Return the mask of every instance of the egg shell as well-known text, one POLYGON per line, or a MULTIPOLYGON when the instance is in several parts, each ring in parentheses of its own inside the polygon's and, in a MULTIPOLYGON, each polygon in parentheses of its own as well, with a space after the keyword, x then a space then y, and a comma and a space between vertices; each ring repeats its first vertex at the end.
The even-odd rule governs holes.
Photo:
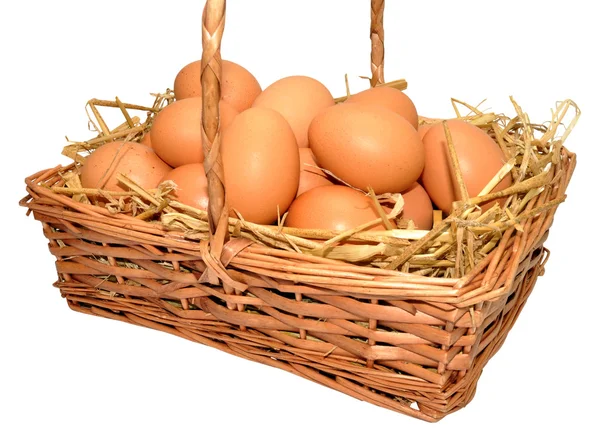
MULTIPOLYGON (((480 192, 491 180, 505 163, 506 159, 501 149, 487 133, 472 124, 458 120, 448 120, 447 123, 458 158, 461 172, 469 197, 477 196, 480 192)), ((428 131, 423 140, 426 156, 425 165, 422 176, 422 183, 435 205, 445 213, 452 211, 452 202, 460 199, 460 192, 455 183, 452 173, 451 162, 443 124, 438 122, 428 131)), ((492 191, 498 191, 508 188, 513 182, 510 173, 492 191)), ((481 206, 484 211, 493 206, 494 200, 481 206)))
MULTIPOLYGON (((205 159, 202 144, 202 128, 201 124, 202 112, 202 98, 194 97, 171 103, 159 112, 155 118, 151 129, 152 145, 154 150, 160 158, 173 167, 177 167, 191 163, 200 163, 205 159)), ((238 113, 236 109, 222 100, 219 107, 220 111, 220 121, 222 128, 226 128, 238 113)))
POLYGON ((139 142, 142 144, 152 148, 152 144, 150 132, 146 132, 140 140, 139 142))
POLYGON ((404 118, 416 129, 418 128, 418 114, 415 106, 413 102, 406 94, 399 90, 391 87, 379 86, 358 93, 350 96, 345 103, 369 104, 373 104, 382 106, 398 114, 404 118))
POLYGON ((410 188, 401 193, 404 200, 404 207, 400 217, 406 220, 412 220, 416 228, 422 230, 430 230, 433 225, 433 207, 429 196, 423 187, 418 183, 414 183, 410 188))
POLYGON ((267 87, 255 100, 253 107, 269 108, 277 111, 287 120, 294 132, 299 149, 308 147, 308 127, 315 116, 325 109, 334 105, 334 98, 326 87, 316 79, 305 76, 291 76, 279 80, 267 87))
POLYGON ((412 185, 419 177, 423 169, 425 158, 423 145, 415 128, 405 119, 393 112, 380 106, 344 103, 328 108, 316 117, 311 124, 309 130, 310 147, 320 165, 351 186, 367 191, 370 185, 377 194, 402 192, 412 185))
POLYGON ((278 219, 277 207, 282 217, 296 195, 299 183, 300 167, 299 153, 293 131, 285 119, 276 111, 265 108, 252 108, 240 113, 223 133, 221 150, 225 176, 226 197, 230 208, 238 210, 244 219, 253 223, 270 224, 278 219))
MULTIPOLYGON (((236 63, 226 60, 222 60, 221 99, 231 105, 239 112, 250 108, 257 96, 261 93, 262 89, 258 81, 248 70, 236 63)), ((176 100, 181 100, 193 97, 202 97, 201 76, 201 61, 195 61, 182 68, 175 78, 174 85, 174 92, 176 100)))
POLYGON ((296 197, 305 192, 315 187, 327 185, 335 185, 326 174, 321 169, 317 167, 313 154, 310 148, 299 148, 300 158, 300 174, 298 190, 296 197))
POLYGON ((426 134, 430 129, 433 126, 429 124, 423 124, 418 127, 418 133, 422 141, 426 134))
POLYGON ((207 211, 208 207, 208 186, 203 164, 199 163, 193 163, 178 167, 168 172, 160 182, 171 180, 176 184, 176 189, 170 194, 173 198, 182 203, 202 210, 207 211))
MULTIPOLYGON (((379 218, 374 203, 371 198, 359 191, 343 185, 334 185, 332 186, 323 186, 314 188, 300 195, 291 205, 286 218, 285 225, 289 227, 307 229, 319 229, 339 231, 345 231, 379 218)), ((380 230, 385 228, 379 224, 369 229, 380 230)))
POLYGON ((153 189, 157 187, 161 179, 171 168, 157 156, 151 148, 136 142, 115 141, 103 145, 92 152, 86 159, 81 169, 81 181, 84 188, 97 188, 112 191, 121 191, 130 189, 118 182, 117 177, 119 173, 123 174, 145 189, 153 189))

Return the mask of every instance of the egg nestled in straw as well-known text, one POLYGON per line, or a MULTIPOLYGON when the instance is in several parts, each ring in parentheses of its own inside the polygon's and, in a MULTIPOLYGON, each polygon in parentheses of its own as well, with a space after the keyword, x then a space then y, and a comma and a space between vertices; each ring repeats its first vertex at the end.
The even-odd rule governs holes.
POLYGON ((182 203, 207 212, 208 206, 208 186, 203 164, 199 163, 193 163, 178 167, 170 171, 162 178, 162 182, 171 181, 175 184, 175 188, 171 194, 174 199, 182 203))
POLYGON ((130 189, 118 181, 119 174, 123 174, 140 186, 145 189, 152 189, 157 187, 161 179, 171 168, 157 156, 150 147, 136 142, 115 141, 103 145, 92 152, 86 159, 81 168, 81 180, 83 187, 101 189, 111 191, 122 191, 130 189))
POLYGON ((404 207, 400 217, 407 221, 412 220, 416 228, 422 230, 430 230, 433 225, 433 206, 428 194, 422 186, 417 181, 413 185, 403 192, 401 194, 404 200, 404 207))
MULTIPOLYGON (((352 188, 340 185, 324 186, 314 188, 300 195, 291 205, 286 218, 285 225, 289 227, 307 229, 320 229, 338 231, 344 231, 355 228, 379 218, 374 201, 368 196, 352 188)), ((368 229, 381 230, 385 228, 380 223, 368 229)))
MULTIPOLYGON (((496 175, 504 165, 506 161, 505 155, 493 138, 476 126, 462 120, 448 120, 447 124, 458 159, 460 171, 469 197, 476 197, 496 175)), ((444 128, 442 123, 437 123, 430 128, 422 140, 425 148, 425 165, 421 179, 424 187, 437 207, 447 214, 452 211, 453 202, 461 199, 460 190, 452 172, 451 161, 448 144, 444 128)), ((496 185, 492 192, 508 188, 512 183, 510 172, 496 185)), ((492 207, 495 201, 491 201, 481 206, 484 211, 492 207)))
POLYGON ((236 217, 236 209, 244 219, 253 223, 270 224, 274 222, 285 213, 297 193, 300 171, 300 158, 294 134, 286 120, 276 111, 265 108, 251 108, 240 113, 222 133, 221 151, 225 177, 226 196, 231 212, 231 216, 236 217))

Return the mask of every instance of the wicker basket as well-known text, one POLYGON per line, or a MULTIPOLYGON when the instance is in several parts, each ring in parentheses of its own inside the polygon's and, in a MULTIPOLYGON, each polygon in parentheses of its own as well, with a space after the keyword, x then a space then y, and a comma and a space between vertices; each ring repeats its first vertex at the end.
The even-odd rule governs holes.
MULTIPOLYGON (((28 195, 21 202, 41 223, 55 261, 59 279, 55 284, 72 310, 160 330, 299 375, 359 399, 427 421, 435 421, 465 406, 473 397, 482 368, 500 348, 543 270, 549 254, 543 245, 558 204, 564 200, 566 188, 575 167, 575 156, 562 145, 547 138, 532 147, 549 158, 543 174, 524 174, 508 192, 525 206, 523 214, 503 223, 486 255, 455 277, 438 277, 410 271, 412 259, 424 256, 417 254, 445 234, 458 249, 449 265, 458 270, 467 258, 460 249, 472 232, 461 211, 437 222, 430 232, 410 241, 394 256, 390 267, 359 264, 267 244, 240 233, 246 228, 227 216, 219 150, 218 103, 220 95, 220 44, 224 26, 225 0, 208 0, 204 15, 202 72, 204 145, 210 200, 209 212, 197 212, 172 202, 163 217, 136 216, 90 204, 57 190, 68 186, 64 174, 77 169, 77 163, 42 171, 26 179, 28 195), (164 219, 175 213, 207 226, 193 233, 170 227, 164 219)), ((371 0, 372 86, 383 83, 383 0, 371 0)), ((164 201, 139 188, 154 214, 165 208, 164 201)), ((505 132, 514 137, 529 130, 523 114, 505 132)), ((280 236, 286 232, 264 226, 263 235, 280 236)), ((431 259, 448 264, 449 256, 434 255, 431 259)))

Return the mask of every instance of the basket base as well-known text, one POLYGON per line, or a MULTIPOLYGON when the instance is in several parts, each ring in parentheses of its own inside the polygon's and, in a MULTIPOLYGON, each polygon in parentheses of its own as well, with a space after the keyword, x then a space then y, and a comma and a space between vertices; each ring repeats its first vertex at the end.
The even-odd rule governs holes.
MULTIPOLYGON (((286 344, 284 335, 277 331, 257 330, 225 323, 199 311, 192 311, 204 315, 201 319, 193 318, 173 302, 155 298, 142 298, 103 294, 95 287, 81 280, 61 281, 55 283, 71 309, 78 312, 113 319, 169 333, 188 340, 204 344, 237 356, 281 369, 367 402, 426 421, 434 422, 466 406, 474 397, 478 380, 486 364, 501 347, 524 306, 543 268, 544 248, 537 248, 525 260, 529 264, 516 279, 511 294, 482 305, 492 311, 497 311, 479 333, 470 365, 466 369, 437 372, 437 382, 429 382, 410 376, 410 370, 416 368, 408 363, 403 367, 397 362, 393 364, 383 361, 370 367, 363 365, 349 369, 348 359, 331 354, 325 354, 298 347, 298 340, 292 345, 286 344), (395 366, 397 374, 393 374, 389 366, 395 366)), ((431 369, 433 379, 436 370, 431 369)))

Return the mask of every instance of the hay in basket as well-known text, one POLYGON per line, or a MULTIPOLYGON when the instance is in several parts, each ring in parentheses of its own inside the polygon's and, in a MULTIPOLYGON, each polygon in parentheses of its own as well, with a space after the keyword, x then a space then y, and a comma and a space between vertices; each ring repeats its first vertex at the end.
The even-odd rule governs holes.
MULTIPOLYGON (((119 192, 82 188, 78 171, 88 152, 112 140, 139 140, 150 129, 154 117, 175 98, 170 90, 158 95, 151 108, 115 101, 90 100, 90 120, 99 135, 89 141, 69 144, 62 152, 74 162, 36 173, 26 179, 28 195, 20 201, 41 222, 59 273, 56 285, 73 310, 160 330, 296 374, 359 399, 427 421, 436 421, 466 405, 472 398, 483 367, 500 348, 543 270, 549 253, 543 245, 575 167, 575 155, 563 146, 580 113, 573 101, 559 102, 547 124, 533 124, 513 99, 514 117, 488 113, 453 99, 456 117, 473 123, 491 135, 510 159, 478 197, 467 196, 450 138, 449 152, 462 197, 448 217, 437 216, 432 230, 415 230, 410 223, 395 229, 390 222, 401 215, 403 204, 401 195, 370 195, 379 203, 392 203, 394 210, 371 223, 347 232, 292 229, 279 225, 258 225, 228 215, 219 153, 220 44, 224 26, 225 0, 208 0, 204 15, 202 72, 204 144, 210 203, 206 212, 179 203, 170 197, 173 188, 168 183, 156 189, 144 189, 122 174, 119 179, 128 190, 119 192), (111 131, 100 114, 103 107, 121 108, 124 123, 111 131), (510 172, 514 185, 500 192, 490 193, 497 182, 510 172), (483 213, 478 205, 502 198, 503 202, 483 213), (146 121, 130 115, 131 110, 147 112, 146 121), (366 231, 375 223, 384 223, 385 231, 366 231)), ((383 1, 372 0, 372 87, 383 85, 383 1)), ((387 84, 404 89, 406 81, 387 84)), ((439 122, 421 119, 420 124, 439 122)))

